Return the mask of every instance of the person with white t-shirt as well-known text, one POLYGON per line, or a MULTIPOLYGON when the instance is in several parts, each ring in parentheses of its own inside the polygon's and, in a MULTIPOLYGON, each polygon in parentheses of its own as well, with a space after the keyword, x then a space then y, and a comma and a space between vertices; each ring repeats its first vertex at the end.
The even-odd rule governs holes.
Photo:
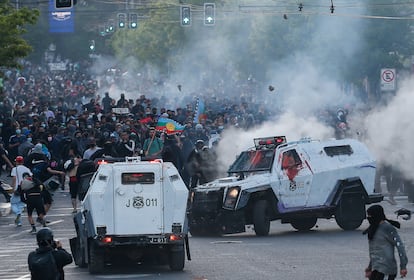
POLYGON ((23 174, 28 172, 31 176, 33 174, 32 173, 30 169, 24 165, 24 158, 21 156, 17 156, 15 160, 16 166, 12 168, 11 173, 12 179, 11 186, 13 187, 14 193, 12 197, 11 198, 11 206, 12 210, 16 215, 15 223, 17 227, 22 225, 20 218, 21 220, 21 214, 25 206, 25 203, 21 201, 20 192, 18 187, 21 183, 23 179, 23 174))
POLYGON ((94 153, 102 148, 97 146, 95 138, 92 137, 88 139, 88 146, 87 150, 84 151, 83 155, 83 159, 90 159, 90 158, 94 153))

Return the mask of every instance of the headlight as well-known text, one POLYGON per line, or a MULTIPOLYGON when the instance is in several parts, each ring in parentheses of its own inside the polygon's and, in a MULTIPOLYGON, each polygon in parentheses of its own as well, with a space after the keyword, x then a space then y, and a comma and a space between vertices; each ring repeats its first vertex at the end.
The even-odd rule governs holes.
POLYGON ((234 209, 239 196, 240 191, 240 187, 232 187, 227 190, 227 191, 225 199, 223 204, 223 208, 230 209, 234 209))

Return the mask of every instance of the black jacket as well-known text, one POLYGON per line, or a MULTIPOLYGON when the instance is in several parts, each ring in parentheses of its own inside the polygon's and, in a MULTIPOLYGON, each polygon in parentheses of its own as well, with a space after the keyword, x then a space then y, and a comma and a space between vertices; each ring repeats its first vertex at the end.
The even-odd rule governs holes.
MULTIPOLYGON (((52 250, 52 254, 55 259, 55 260, 59 274, 60 274, 58 279, 63 280, 64 280, 64 272, 63 267, 69 264, 73 261, 72 255, 62 248, 54 249, 53 248, 49 246, 45 247, 42 246, 37 249, 36 250, 29 253, 28 260, 29 270, 31 270, 32 265, 35 258, 35 255, 39 253, 45 253, 52 250)), ((35 280, 33 277, 31 279, 35 280)))

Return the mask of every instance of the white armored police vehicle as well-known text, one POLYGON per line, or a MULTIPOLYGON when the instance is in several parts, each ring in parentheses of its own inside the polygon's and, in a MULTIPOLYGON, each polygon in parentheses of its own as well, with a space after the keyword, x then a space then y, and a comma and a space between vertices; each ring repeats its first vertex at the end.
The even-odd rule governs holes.
POLYGON ((256 235, 262 236, 269 235, 270 221, 279 220, 283 223, 290 223, 296 230, 309 230, 315 226, 318 218, 334 218, 339 226, 346 231, 358 228, 365 218, 365 205, 382 201, 383 195, 374 193, 376 161, 363 143, 353 139, 318 141, 308 139, 287 143, 285 136, 277 136, 254 139, 255 146, 239 155, 228 171, 229 177, 221 178, 194 188, 190 194, 189 221, 189 231, 194 236, 225 234, 244 232, 247 225, 253 225, 256 235))
POLYGON ((185 251, 190 261, 186 220, 186 208, 188 197, 188 190, 175 167, 172 163, 160 160, 150 161, 142 161, 138 158, 127 158, 120 162, 114 162, 114 159, 98 160, 98 167, 92 178, 88 189, 82 201, 81 210, 73 217, 77 236, 70 240, 71 249, 76 264, 81 267, 88 266, 90 273, 99 273, 103 271, 106 264, 125 257, 126 261, 141 262, 148 260, 162 264, 168 264, 172 270, 178 271, 183 270, 185 262, 185 251))

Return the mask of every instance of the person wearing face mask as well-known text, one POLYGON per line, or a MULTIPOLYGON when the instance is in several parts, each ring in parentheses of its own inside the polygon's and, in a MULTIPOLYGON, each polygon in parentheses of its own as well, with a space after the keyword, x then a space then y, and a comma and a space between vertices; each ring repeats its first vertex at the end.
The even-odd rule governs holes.
POLYGON ((400 227, 400 223, 386 218, 383 207, 380 205, 373 205, 367 209, 367 219, 370 225, 363 233, 368 235, 369 251, 370 262, 368 266, 365 270, 365 277, 371 280, 395 280, 398 271, 397 264, 394 254, 395 247, 397 249, 400 262, 400 274, 401 278, 406 277, 407 273, 407 268, 406 268, 408 261, 404 245, 396 229, 400 227), (384 277, 388 275, 388 279, 384 277))
POLYGON ((12 158, 16 158, 18 155, 18 147, 23 143, 26 141, 26 136, 22 134, 20 127, 15 130, 15 135, 12 135, 9 139, 9 143, 8 147, 9 157, 12 158))
POLYGON ((61 162, 62 141, 63 135, 59 141, 59 137, 55 136, 51 133, 50 132, 47 136, 45 143, 47 148, 50 153, 50 158, 55 160, 59 162, 60 160, 61 162))
POLYGON ((32 138, 30 134, 29 134, 25 142, 18 146, 18 155, 21 156, 26 157, 31 150, 34 146, 34 144, 32 142, 32 138))

